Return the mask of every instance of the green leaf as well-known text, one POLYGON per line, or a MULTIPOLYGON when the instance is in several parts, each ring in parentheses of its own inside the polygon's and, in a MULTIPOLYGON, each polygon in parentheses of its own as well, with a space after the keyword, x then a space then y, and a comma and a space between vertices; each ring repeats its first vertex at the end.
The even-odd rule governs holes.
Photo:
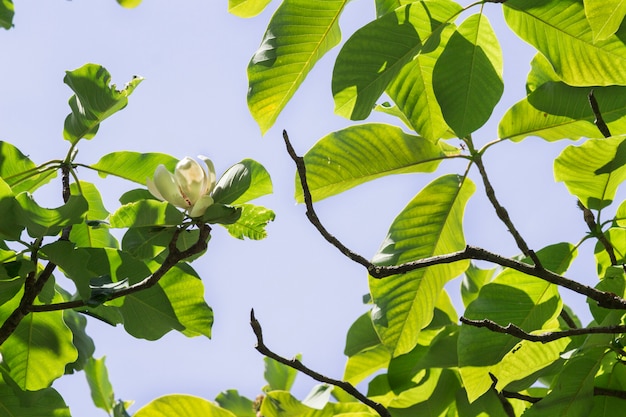
POLYGON ((141 0, 117 0, 118 4, 119 4, 123 7, 128 8, 134 8, 140 5, 141 4, 141 0))
POLYGON ((227 170, 218 181, 212 195, 215 203, 231 205, 241 204, 268 194, 272 194, 272 184, 268 171, 259 163, 250 159, 245 159, 227 170))
POLYGON ((551 391, 540 401, 535 404, 523 414, 526 417, 552 416, 557 417, 587 417, 593 406, 594 388, 594 378, 599 367, 606 348, 602 347, 588 350, 585 354, 576 356, 566 363, 551 391))
POLYGON ((596 42, 604 40, 608 38, 616 32, 617 32, 626 14, 626 3, 622 0, 584 0, 584 8, 586 16, 593 33, 593 41, 596 42))
MULTIPOLYGON (((399 128, 390 125, 369 123, 371 124, 356 125, 330 134, 319 140, 304 156, 307 173, 307 183, 314 201, 318 201, 330 196, 335 195, 368 181, 388 175, 417 172, 433 172, 440 162, 448 156, 458 154, 460 150, 442 142, 435 144, 421 137, 406 134, 399 128)), ((298 177, 296 177, 296 201, 303 202, 302 188, 298 177)))
POLYGON ((73 225, 70 235, 70 240, 75 243, 77 247, 118 247, 117 240, 113 237, 109 231, 108 224, 103 220, 108 217, 109 213, 104 206, 101 196, 97 188, 93 184, 83 181, 79 182, 80 188, 74 182, 70 186, 72 194, 81 194, 87 201, 89 209, 86 214, 84 223, 77 224, 73 225))
POLYGON ((266 227, 270 221, 275 220, 275 212, 264 207, 247 204, 241 206, 241 215, 235 223, 222 225, 228 230, 230 235, 239 239, 248 238, 254 240, 259 240, 264 239, 267 235, 266 227))
POLYGON ((108 71, 102 66, 95 64, 87 64, 73 71, 67 71, 63 81, 76 93, 69 99, 69 104, 72 111, 65 120, 63 136, 67 140, 74 144, 82 138, 91 139, 96 134, 101 122, 126 106, 128 102, 128 97, 144 78, 135 77, 121 90, 117 90, 115 85, 110 85, 111 77, 108 71))
POLYGON ((167 272, 159 281, 159 285, 164 291, 175 314, 177 320, 184 328, 181 332, 188 337, 203 335, 210 338, 214 318, 212 309, 207 304, 204 297, 205 291, 202 281, 188 265, 183 264, 179 264, 167 272))
POLYGON ((184 214, 175 207, 167 202, 154 200, 142 200, 131 203, 122 206, 111 215, 110 220, 111 227, 116 228, 174 226, 180 225, 184 219, 184 214))
POLYGON ((324 408, 329 402, 331 394, 332 394, 333 386, 328 384, 319 384, 314 386, 307 396, 302 400, 302 404, 312 408, 320 410, 324 408))
POLYGON ((152 401, 137 411, 132 417, 153 417, 176 416, 203 417, 235 417, 235 415, 226 409, 221 408, 209 401, 198 397, 188 395, 177 394, 173 395, 169 395, 158 398, 152 401))
POLYGON ((410 388, 404 389, 397 393, 389 386, 389 378, 385 375, 380 375, 374 378, 370 383, 368 387, 368 397, 377 402, 389 408, 405 408, 428 400, 433 394, 438 384, 442 372, 442 368, 434 368, 418 373, 414 378, 413 384, 410 388))
POLYGON ((366 350, 375 347, 381 343, 380 339, 374 328, 371 317, 371 312, 368 311, 359 317, 348 330, 346 338, 346 345, 344 350, 344 354, 349 357, 366 350))
POLYGON ((54 388, 47 388, 37 391, 18 391, 12 382, 7 383, 4 375, 0 375, 0 405, 5 416, 14 417, 40 417, 44 416, 65 417, 71 417, 70 410, 59 393, 54 388))
POLYGON ((21 208, 17 213, 17 221, 26 227, 29 235, 34 238, 45 236, 54 236, 60 233, 64 227, 82 222, 88 209, 88 204, 84 197, 79 195, 72 195, 66 203, 58 208, 52 209, 44 208, 38 205, 31 196, 26 193, 21 193, 16 196, 16 200, 21 208))
POLYGON ((432 142, 436 142, 440 138, 449 136, 449 128, 445 121, 433 89, 433 69, 454 29, 453 25, 447 25, 441 32, 439 43, 432 51, 423 51, 412 60, 405 64, 386 89, 386 93, 394 102, 409 126, 420 135, 432 142))
POLYGON ((571 145, 565 148, 555 160, 554 165, 555 180, 564 182, 569 192, 580 200, 589 209, 601 209, 611 204, 618 186, 626 179, 626 136, 603 139, 591 139, 579 146, 571 145))
POLYGON ((212 224, 219 224, 226 225, 235 223, 239 220, 242 212, 242 208, 217 203, 209 206, 201 218, 202 222, 212 224))
MULTIPOLYGON (((63 320, 63 312, 59 311, 31 314, 24 317, 10 337, 4 342, 0 348, 4 364, 9 368, 9 375, 21 390, 35 391, 48 388, 54 380, 64 375, 67 364, 72 363, 77 359, 78 353, 72 342, 72 333, 63 320)), ((18 307, 20 295, 9 302, 0 306, 0 315, 3 321, 18 307)), ((52 301, 57 302, 63 301, 61 295, 57 294, 52 301)))
POLYGON ((139 260, 150 260, 155 258, 162 252, 167 249, 176 229, 171 227, 163 227, 161 228, 130 228, 124 235, 122 242, 122 249, 130 254, 139 260))
MULTIPOLYGON (((506 269, 492 281, 482 287, 478 296, 466 309, 464 316, 472 320, 481 320, 487 318, 503 326, 513 324, 528 332, 541 329, 554 330, 554 323, 563 307, 556 285, 511 269, 506 269)), ((459 352, 459 365, 462 378, 470 403, 480 397, 493 385, 489 373, 499 378, 500 373, 506 374, 510 371, 499 364, 508 352, 513 352, 519 340, 509 335, 495 333, 487 329, 462 325, 458 345, 463 347, 459 352)), ((569 244, 557 244, 538 251, 537 256, 542 260, 544 268, 559 273, 565 273, 575 254, 575 248, 569 244)), ((533 363, 543 362, 548 364, 558 359, 560 351, 555 353, 553 348, 541 345, 537 347, 543 355, 533 363)), ((526 367, 527 374, 522 373, 517 375, 519 380, 537 370, 526 367)), ((512 365, 518 370, 518 366, 513 360, 512 365)))
POLYGON ((626 31, 626 27, 622 26, 616 33, 603 40, 594 42, 594 35, 586 16, 582 1, 576 0, 509 0, 504 5, 504 15, 507 23, 516 34, 539 50, 550 61, 559 77, 566 83, 573 86, 601 86, 626 84, 626 73, 620 70, 626 65, 626 46, 622 40, 626 31))
MULTIPOLYGON (((602 132, 594 125, 595 116, 590 106, 588 96, 591 89, 584 87, 573 87, 561 82, 555 82, 549 81, 539 86, 526 97, 509 109, 500 121, 498 134, 501 138, 519 141, 529 136, 537 136, 549 141, 564 139, 576 140, 582 137, 593 138, 603 138, 602 132)), ((594 87, 594 95, 599 104, 603 118, 611 131, 620 132, 626 130, 626 87, 620 86, 594 87)))
POLYGON ((498 40, 487 18, 482 14, 476 14, 467 18, 451 36, 433 69, 432 81, 434 92, 445 120, 459 138, 463 138, 481 127, 489 118, 495 106, 501 98, 504 88, 502 77, 502 53, 498 40))
MULTIPOLYGON (((446 410, 454 410, 455 393, 461 390, 458 378, 455 372, 444 368, 440 375, 435 388, 429 398, 424 401, 418 403, 407 408, 391 408, 390 411, 394 417, 412 417, 416 416, 425 417, 435 417, 451 415, 457 415, 466 416, 463 414, 452 414, 446 413, 446 410)), ((467 416, 472 415, 480 415, 478 414, 467 414, 467 416)))
POLYGON ((346 42, 338 54, 333 72, 332 87, 336 113, 352 120, 363 120, 369 115, 376 101, 403 67, 422 51, 431 51, 437 46, 441 32, 445 27, 461 10, 461 6, 449 0, 425 0, 408 4, 382 16, 359 29, 346 42))
POLYGON ((178 160, 172 156, 160 153, 142 153, 127 151, 120 151, 104 155, 97 163, 90 165, 90 167, 98 171, 101 176, 113 175, 119 177, 141 184, 145 186, 147 178, 152 178, 158 165, 163 164, 169 171, 173 172, 178 162, 178 160))
POLYGON ((485 415, 491 417, 508 417, 508 414, 506 413, 501 400, 495 391, 491 390, 481 397, 473 401, 469 399, 465 392, 461 389, 456 392, 456 413, 460 416, 478 416, 485 415))
POLYGON ((249 81, 248 98, 248 106, 262 133, 266 132, 274 123, 281 112, 318 60, 327 52, 339 43, 341 36, 338 21, 340 15, 348 0, 285 0, 279 7, 270 21, 260 46, 251 59, 247 72, 249 81))
MULTIPOLYGON (((92 357, 95 350, 95 346, 93 341, 87 334, 85 330, 86 328, 87 320, 84 315, 80 314, 73 310, 63 310, 63 317, 66 324, 72 333, 73 336, 72 341, 78 352, 77 360, 73 363, 67 365, 65 372, 67 375, 77 371, 83 370, 86 364, 92 357)), ((69 301, 70 297, 69 294, 63 295, 64 300, 69 301)), ((61 294, 65 291, 60 290, 61 294)), ((58 286, 56 291, 59 291, 58 286)))
POLYGON ((228 0, 228 12, 236 16, 244 18, 248 18, 253 17, 261 13, 265 8, 272 0, 228 0))
POLYGON ((231 412, 238 417, 257 417, 254 408, 254 401, 240 395, 237 390, 233 390, 231 389, 220 393, 215 399, 219 406, 231 412))
POLYGON ((465 272, 461 287, 461 294, 464 306, 467 306, 477 297, 480 290, 483 286, 491 280, 495 272, 495 269, 491 269, 487 270, 478 268, 472 262, 469 267, 465 272))
POLYGON ((0 141, 0 176, 11 188, 13 193, 17 194, 23 191, 27 191, 31 193, 41 186, 47 183, 56 176, 56 169, 43 171, 36 166, 32 161, 17 148, 8 142, 0 141))
POLYGON ((348 358, 345 368, 343 378, 346 381, 354 385, 359 383, 376 372, 381 369, 386 368, 391 358, 391 353, 389 349, 381 343, 374 347, 360 352, 348 358))
POLYGON ((145 264, 126 252, 110 248, 75 248, 70 242, 58 241, 44 246, 39 250, 51 261, 60 267, 63 271, 75 284, 81 298, 85 300, 89 299, 91 295, 90 285, 95 277, 110 276, 110 282, 118 282, 127 279, 131 285, 136 283, 150 275, 150 271, 145 264))
MULTIPOLYGON (((374 263, 380 265, 398 265, 402 263, 461 250, 465 247, 465 241, 462 231, 462 218, 465 205, 475 189, 475 185, 469 179, 456 175, 447 175, 437 179, 425 187, 403 210, 395 219, 380 249, 373 259, 374 263)), ((370 289, 375 306, 371 312, 377 332, 384 344, 392 350, 394 357, 411 351, 417 343, 419 331, 431 322, 435 305, 445 283, 462 273, 469 266, 467 260, 443 265, 438 265, 383 279, 369 278, 370 289)))
MULTIPOLYGON (((271 358, 265 356, 264 361, 265 366, 264 377, 268 384, 266 391, 273 391, 277 390, 282 391, 289 391, 293 385, 298 372, 294 369, 271 358)), ((299 354, 294 356, 296 360, 301 360, 302 356, 299 354)))
POLYGON ((0 27, 8 30, 12 28, 13 26, 14 9, 14 5, 12 0, 2 0, 0 3, 0 27))
POLYGON ((105 363, 105 357, 99 358, 101 359, 90 358, 85 367, 85 375, 90 388, 91 397, 95 405, 110 414, 113 410, 115 403, 113 388, 109 380, 108 373, 105 363))

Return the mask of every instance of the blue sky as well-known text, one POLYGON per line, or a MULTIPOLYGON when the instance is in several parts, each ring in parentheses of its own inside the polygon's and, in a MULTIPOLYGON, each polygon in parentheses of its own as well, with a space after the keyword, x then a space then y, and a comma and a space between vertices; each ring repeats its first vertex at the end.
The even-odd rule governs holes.
MULTIPOLYGON (((237 241, 216 227, 206 255, 193 264, 204 280, 207 302, 215 309, 214 339, 189 339, 173 332, 155 343, 135 339, 119 329, 91 320, 88 329, 97 346, 96 357, 105 356, 117 398, 136 401, 133 412, 152 399, 170 393, 188 393, 212 399, 222 390, 234 388, 253 399, 263 386, 263 359, 253 348, 255 340, 248 323, 252 306, 264 328, 267 345, 285 357, 301 353, 307 365, 332 377, 342 377, 345 334, 351 323, 368 308, 360 302, 367 289, 366 273, 322 240, 293 200, 294 168, 284 149, 280 132, 286 128, 300 154, 328 133, 352 124, 333 114, 330 78, 335 50, 322 60, 271 130, 262 138, 246 107, 246 66, 260 41, 276 1, 259 17, 246 21, 227 14, 227 1, 146 1, 134 10, 123 9, 113 0, 71 1, 17 2, 15 28, 3 33, 4 65, 0 69, 0 139, 13 143, 38 163, 64 156, 68 145, 62 139, 63 121, 69 110, 70 89, 62 83, 64 72, 92 62, 105 66, 120 87, 135 74, 146 78, 130 98, 128 107, 105 122, 94 139, 80 143, 78 161, 91 164, 108 152, 123 150, 167 152, 179 158, 201 154, 211 157, 219 174, 243 158, 252 158, 262 163, 272 175, 275 193, 257 202, 277 211, 276 221, 269 226, 269 237, 262 242, 237 241)), ((521 144, 505 143, 489 151, 485 162, 496 191, 519 229, 534 249, 560 241, 576 241, 584 232, 583 218, 563 185, 553 183, 552 160, 567 143, 548 144, 532 138, 521 144)), ((328 228, 347 245, 367 257, 374 255, 396 213, 434 176, 408 175, 381 179, 317 204, 319 215, 328 228)), ((505 94, 490 123, 474 137, 480 144, 496 138, 497 121, 504 111, 523 96, 525 78, 533 51, 504 27, 499 5, 489 4, 487 13, 500 37, 505 57, 505 94)), ((504 227, 497 220, 480 187, 465 213, 467 242, 512 256, 518 252, 504 227)), ((83 374, 65 377, 55 384, 76 416, 106 414, 94 409, 83 374)), ((344 40, 359 26, 374 18, 374 1, 351 1, 341 22, 344 40)), ((118 196, 134 184, 99 179, 88 172, 80 172, 85 180, 93 181, 102 189, 109 212, 116 209, 118 196)), ((56 183, 35 195, 41 205, 56 206, 60 200, 60 184, 56 183)), ((570 276, 593 284, 593 265, 580 265, 570 276)), ((316 383, 301 375, 295 389, 301 397, 316 383)), ((443 164, 438 173, 461 172, 459 165, 443 164)), ((449 287, 456 292, 460 282, 457 278, 449 287)), ((564 293, 568 300, 584 301, 564 293)))

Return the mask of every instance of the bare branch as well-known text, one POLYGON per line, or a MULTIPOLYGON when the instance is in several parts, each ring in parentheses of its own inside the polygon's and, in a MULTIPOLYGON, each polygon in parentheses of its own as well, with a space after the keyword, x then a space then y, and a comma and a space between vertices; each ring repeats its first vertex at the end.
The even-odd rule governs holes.
POLYGON ((613 334, 626 333, 626 325, 619 325, 600 327, 578 328, 560 331, 546 332, 539 334, 530 334, 519 327, 511 323, 505 326, 501 326, 493 321, 487 319, 475 320, 468 319, 462 316, 460 319, 461 323, 480 328, 486 328, 494 332, 506 334, 513 336, 520 339, 536 342, 547 343, 561 338, 575 336, 593 334, 613 334))
POLYGON ((268 357, 305 374, 319 382, 329 384, 340 388, 377 412, 382 417, 391 417, 389 411, 381 404, 373 401, 359 391, 351 384, 347 382, 330 378, 319 373, 305 366, 302 362, 297 359, 287 359, 271 351, 264 343, 261 325, 254 315, 254 310, 252 309, 250 315, 250 323, 257 340, 256 350, 263 355, 268 357))

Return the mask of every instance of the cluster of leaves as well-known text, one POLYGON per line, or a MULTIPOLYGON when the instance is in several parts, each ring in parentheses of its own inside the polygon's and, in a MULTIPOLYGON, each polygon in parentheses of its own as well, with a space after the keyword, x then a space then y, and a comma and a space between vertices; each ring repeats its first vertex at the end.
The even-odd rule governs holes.
MULTIPOLYGON (((625 316, 626 203, 612 205, 618 187, 626 178, 626 75, 622 69, 626 60, 625 4, 616 0, 534 0, 480 1, 464 7, 451 0, 375 0, 377 18, 354 32, 341 46, 334 64, 331 87, 337 114, 354 121, 367 119, 373 110, 395 117, 398 126, 379 123, 356 124, 323 137, 303 157, 296 181, 296 199, 313 211, 312 203, 389 174, 434 172, 445 159, 465 159, 468 165, 462 173, 438 177, 417 194, 397 216, 370 264, 346 250, 337 240, 328 239, 348 256, 368 267, 372 308, 348 332, 345 353, 348 357, 343 379, 353 384, 369 381, 367 397, 385 406, 392 415, 457 416, 606 416, 623 406, 626 398, 626 368, 621 337, 625 316), (577 199, 589 231, 579 242, 554 244, 537 250, 530 249, 497 199, 482 161, 490 148, 504 141, 521 141, 531 135, 550 141, 584 139, 583 144, 566 146, 554 162, 554 176, 577 199), (526 83, 527 96, 510 108, 499 122, 497 140, 481 144, 471 135, 488 121, 504 90, 502 49, 483 11, 484 6, 502 8, 506 25, 537 50, 526 83), (462 212, 476 188, 471 178, 475 168, 500 221, 507 226, 522 255, 511 259, 465 245, 462 212), (598 280, 594 289, 563 277, 584 241, 594 243, 598 280), (559 296, 560 285, 586 296, 593 320, 584 327, 559 296), (464 276, 461 295, 465 310, 460 318, 443 286, 458 275, 464 276), (479 269, 472 259, 487 260, 496 265, 493 269, 479 269), (463 143, 459 150, 447 140, 463 143)), ((263 134, 268 131, 318 60, 341 41, 339 19, 348 1, 283 0, 271 18, 260 46, 248 65, 248 105, 263 134)), ((336 403, 299 410, 268 393, 261 412, 266 416, 341 414, 345 395, 336 394, 336 403)), ((229 0, 229 12, 242 17, 254 17, 267 7, 268 0, 229 0)), ((314 215, 308 218, 326 237, 326 232, 314 215)))
POLYGON ((117 416, 126 415, 124 402, 115 402, 112 394, 103 396, 108 383, 104 361, 93 358, 94 344, 85 331, 86 315, 116 326, 120 323, 131 336, 154 341, 174 329, 188 336, 210 336, 214 313, 205 301, 202 280, 189 263, 206 251, 212 224, 222 225, 235 238, 263 239, 266 235, 265 227, 275 216, 271 210, 247 203, 272 191, 271 179, 264 167, 255 161, 246 159, 228 169, 217 182, 212 194, 214 202, 201 217, 191 218, 166 201, 159 201, 145 189, 146 181, 161 164, 173 172, 179 160, 166 154, 123 151, 107 154, 91 165, 75 161, 79 142, 95 137, 101 122, 126 106, 130 95, 143 79, 135 77, 121 90, 110 84, 110 73, 100 65, 88 64, 66 73, 64 81, 74 92, 69 101, 71 112, 65 120, 63 136, 70 146, 65 158, 36 164, 10 143, 0 142, 0 290, 0 379, 1 404, 7 415, 34 416, 70 416, 69 410, 61 397, 50 385, 65 374, 85 370, 96 405, 117 416), (79 179, 77 167, 97 172, 101 177, 114 176, 139 184, 140 188, 128 190, 120 198, 120 207, 112 213, 106 210, 96 184, 79 179), (63 188, 63 205, 47 209, 36 202, 36 191, 56 177, 59 172, 63 188), (56 273, 64 274, 76 289, 74 293, 62 287, 55 278, 56 273))

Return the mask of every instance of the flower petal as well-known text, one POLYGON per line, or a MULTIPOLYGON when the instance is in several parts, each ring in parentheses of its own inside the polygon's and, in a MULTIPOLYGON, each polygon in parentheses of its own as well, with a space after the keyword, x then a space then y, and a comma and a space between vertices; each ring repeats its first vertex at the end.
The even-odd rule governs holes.
POLYGON ((163 199, 180 208, 188 209, 191 205, 187 204, 185 200, 184 200, 174 176, 168 171, 164 165, 159 165, 155 171, 154 178, 154 186, 163 199))
POLYGON ((198 217, 203 215, 209 206, 211 206, 214 202, 213 198, 208 195, 203 195, 196 203, 193 207, 189 213, 189 216, 193 218, 198 217))
POLYGON ((193 206, 203 194, 204 189, 207 179, 207 174, 197 161, 191 158, 187 157, 179 161, 175 170, 174 176, 184 199, 185 199, 189 207, 193 206))
POLYGON ((216 184, 216 175, 214 165, 211 160, 207 157, 199 154, 198 158, 204 161, 207 166, 208 171, 207 180, 207 185, 206 183, 204 194, 208 194, 212 192, 216 184))

